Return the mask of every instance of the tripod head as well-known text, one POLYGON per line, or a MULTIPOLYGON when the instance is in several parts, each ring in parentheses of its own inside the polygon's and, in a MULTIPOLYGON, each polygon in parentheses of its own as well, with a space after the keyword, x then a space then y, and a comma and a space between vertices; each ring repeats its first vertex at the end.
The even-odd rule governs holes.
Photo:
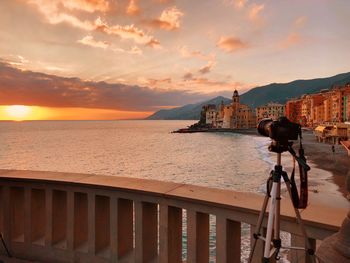
POLYGON ((268 149, 270 152, 274 152, 280 154, 284 152, 289 152, 297 162, 300 167, 305 171, 309 171, 311 169, 309 165, 306 162, 306 160, 304 156, 304 151, 301 143, 301 146, 299 150, 299 156, 298 156, 293 148, 293 141, 279 142, 281 141, 272 140, 270 145, 269 145, 268 149))

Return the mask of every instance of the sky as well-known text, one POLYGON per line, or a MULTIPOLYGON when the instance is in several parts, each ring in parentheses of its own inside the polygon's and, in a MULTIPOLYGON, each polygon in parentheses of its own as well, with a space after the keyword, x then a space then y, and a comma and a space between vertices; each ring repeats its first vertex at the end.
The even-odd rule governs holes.
POLYGON ((254 87, 271 83, 332 76, 340 73, 349 72, 350 20, 350 1, 345 0, 170 0, 0 0, 0 120, 55 119, 116 119, 143 118, 158 110, 201 101, 220 95, 230 97, 234 89, 238 90, 241 94, 254 87), (26 105, 26 107, 11 107, 11 105, 26 105))

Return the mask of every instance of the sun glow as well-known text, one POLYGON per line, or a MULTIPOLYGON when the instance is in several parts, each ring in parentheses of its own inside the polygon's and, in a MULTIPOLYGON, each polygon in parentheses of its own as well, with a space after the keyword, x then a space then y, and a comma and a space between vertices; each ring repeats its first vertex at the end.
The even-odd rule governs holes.
POLYGON ((31 107, 22 105, 13 105, 11 106, 6 106, 4 111, 6 116, 11 120, 20 121, 27 119, 32 113, 32 111, 31 107))
POLYGON ((79 108, 63 108, 47 107, 35 106, 13 105, 5 105, 0 107, 0 121, 21 121, 44 120, 105 120, 128 119, 142 119, 149 115, 153 112, 135 112, 121 111, 109 109, 101 109, 79 108))

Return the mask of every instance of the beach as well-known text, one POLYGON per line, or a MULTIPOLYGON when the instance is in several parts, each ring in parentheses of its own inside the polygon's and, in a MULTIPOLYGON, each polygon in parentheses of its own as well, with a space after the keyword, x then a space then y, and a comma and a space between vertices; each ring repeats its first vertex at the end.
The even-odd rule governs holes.
POLYGON ((303 143, 305 150, 305 154, 308 160, 314 163, 318 168, 331 172, 333 175, 333 180, 335 184, 339 187, 339 191, 346 197, 349 195, 346 189, 346 176, 349 172, 350 168, 350 158, 342 145, 335 145, 335 150, 333 153, 331 144, 317 142, 315 137, 311 131, 303 131, 303 143))

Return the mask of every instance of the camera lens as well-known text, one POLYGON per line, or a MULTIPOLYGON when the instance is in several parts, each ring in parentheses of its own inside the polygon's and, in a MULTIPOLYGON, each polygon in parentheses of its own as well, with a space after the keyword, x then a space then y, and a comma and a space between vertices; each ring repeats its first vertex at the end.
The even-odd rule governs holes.
POLYGON ((273 121, 273 120, 268 118, 266 119, 262 119, 259 123, 257 127, 258 133, 263 136, 270 137, 271 131, 271 125, 273 121))

